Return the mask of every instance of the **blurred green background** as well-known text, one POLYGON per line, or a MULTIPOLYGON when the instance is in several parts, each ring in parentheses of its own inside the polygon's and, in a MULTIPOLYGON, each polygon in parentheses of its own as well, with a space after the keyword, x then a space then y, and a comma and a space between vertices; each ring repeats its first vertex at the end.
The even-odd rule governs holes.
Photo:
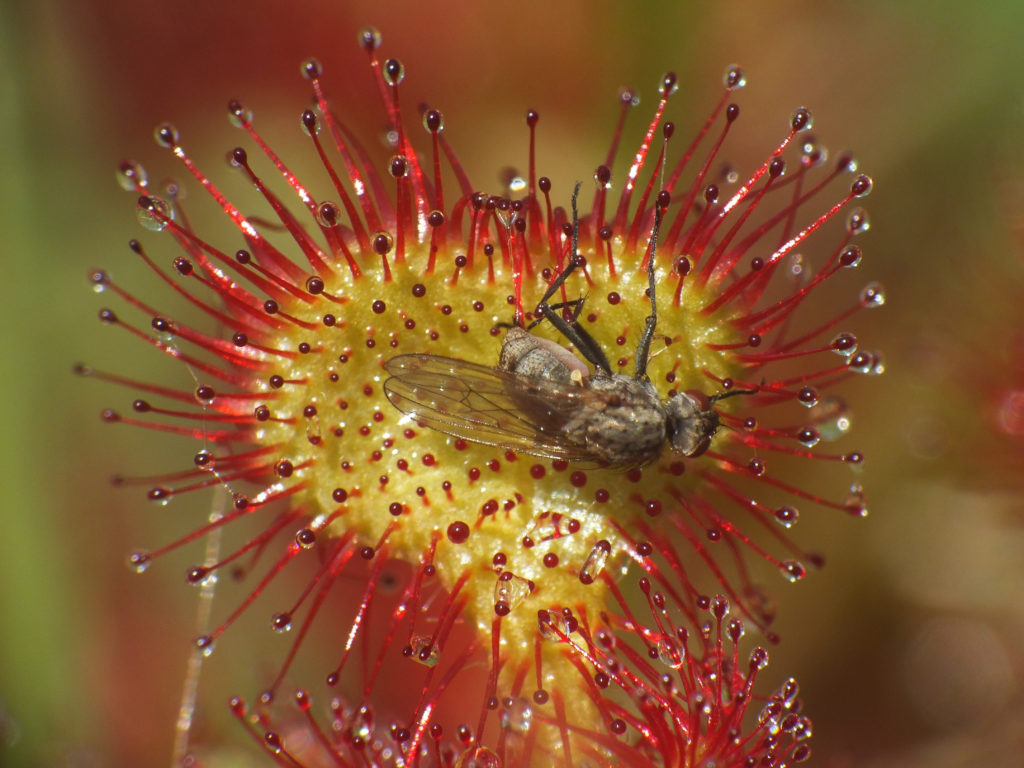
MULTIPOLYGON (((1008 393, 1024 389, 1024 86, 1024 4, 877 0, 704 3, 522 2, 514 4, 446 2, 143 3, 125 0, 0 3, 0 261, 10 289, 2 302, 3 420, 0 549, 0 764, 24 766, 166 765, 195 607, 181 575, 199 556, 177 557, 136 578, 122 564, 135 546, 155 547, 189 530, 206 514, 202 497, 161 509, 146 504, 139 490, 114 490, 107 481, 114 472, 142 474, 180 466, 195 452, 190 442, 99 424, 101 407, 127 408, 131 394, 71 375, 77 360, 144 378, 180 379, 181 371, 94 318, 107 299, 91 294, 86 270, 102 265, 144 297, 166 297, 125 246, 139 234, 133 199, 114 184, 114 167, 125 156, 143 161, 155 181, 179 171, 150 138, 154 124, 172 119, 201 164, 231 191, 245 186, 222 166, 222 153, 243 139, 225 120, 224 102, 236 95, 256 110, 257 123, 291 163, 310 154, 297 129, 307 93, 297 62, 314 53, 327 65, 326 88, 337 104, 378 105, 355 34, 366 23, 379 27, 385 54, 405 61, 407 106, 423 99, 445 110, 449 137, 476 184, 495 186, 501 167, 525 163, 524 110, 541 111, 539 169, 563 179, 586 178, 605 152, 621 85, 634 85, 645 100, 630 122, 635 135, 647 119, 662 71, 678 71, 681 87, 669 112, 685 138, 704 120, 727 63, 742 63, 750 83, 740 96, 753 160, 780 137, 793 106, 812 107, 817 135, 834 150, 851 147, 877 185, 867 204, 873 223, 859 277, 884 282, 890 302, 857 322, 858 337, 886 352, 888 373, 850 388, 856 427, 848 446, 864 449, 871 516, 859 522, 805 504, 797 541, 828 554, 829 565, 796 587, 773 583, 783 643, 771 652, 770 681, 796 675, 815 725, 814 766, 1019 766, 1024 749, 1024 438, 1024 419, 1003 409, 1008 393)), ((264 610, 206 665, 202 710, 220 713, 230 692, 252 693, 252 671, 272 672, 264 610)), ((218 714, 203 726, 210 741, 242 742, 241 731, 218 714)), ((170 247, 147 234, 150 251, 165 261, 170 247)))

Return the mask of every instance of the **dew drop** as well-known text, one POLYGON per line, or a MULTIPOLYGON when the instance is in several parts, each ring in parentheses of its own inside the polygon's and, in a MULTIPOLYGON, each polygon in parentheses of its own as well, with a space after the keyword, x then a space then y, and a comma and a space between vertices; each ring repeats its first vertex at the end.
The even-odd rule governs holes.
POLYGON ((302 111, 300 118, 300 124, 303 131, 307 136, 313 137, 319 134, 321 124, 315 112, 309 109, 302 111))
POLYGON ((848 367, 856 372, 865 374, 869 372, 872 366, 872 355, 866 351, 860 351, 848 359, 848 367))
POLYGON ((240 128, 245 128, 252 124, 253 119, 253 115, 252 111, 236 100, 230 100, 227 106, 229 122, 235 127, 240 128))
POLYGON ((794 678, 790 677, 779 687, 777 694, 781 699, 783 703, 788 704, 794 701, 799 693, 799 684, 794 678))
POLYGON ((842 333, 831 339, 831 348, 833 352, 847 358, 854 354, 857 350, 857 337, 850 333, 842 333))
POLYGON ((284 748, 283 743, 279 734, 273 731, 266 731, 263 736, 263 740, 271 754, 280 754, 284 748))
POLYGON ((868 511, 865 504, 865 496, 863 488, 858 484, 853 484, 850 488, 844 502, 847 512, 853 516, 862 518, 868 516, 868 511))
POLYGON ((769 655, 766 649, 762 647, 757 647, 752 650, 750 657, 751 666, 757 669, 762 669, 766 667, 769 661, 769 655))
POLYGON ((742 88, 746 85, 746 81, 745 74, 741 66, 733 64, 727 67, 723 76, 723 85, 730 90, 742 88))
POLYGON ((137 217, 140 224, 147 229, 158 232, 164 230, 170 221, 174 219, 174 211, 166 201, 156 196, 143 196, 138 199, 137 210, 137 217))
POLYGON ((194 641, 194 646, 204 657, 208 657, 213 653, 215 642, 213 638, 209 635, 203 635, 198 637, 194 641))
POLYGON ((128 566, 137 573, 143 573, 148 569, 151 563, 151 555, 145 551, 139 550, 130 554, 127 560, 128 566))
POLYGON ((392 87, 399 85, 404 78, 405 70, 400 60, 392 58, 385 61, 382 71, 385 82, 392 87))
POLYGON ((821 438, 819 432, 815 429, 810 427, 805 427, 798 431, 797 438, 800 443, 807 447, 812 447, 818 444, 821 438))
POLYGON ((147 185, 147 174, 143 166, 132 160, 125 160, 118 164, 116 172, 116 177, 119 185, 126 191, 135 191, 147 185))
POLYGON ((106 289, 109 283, 109 277, 105 270, 97 269, 95 270, 91 270, 88 276, 89 282, 92 284, 94 293, 103 293, 106 289))
POLYGON ((380 32, 374 27, 370 26, 366 26, 359 31, 358 36, 358 44, 368 52, 371 52, 379 49, 382 39, 380 32))
POLYGON ((787 505, 777 508, 774 512, 774 516, 776 521, 785 528, 789 529, 798 522, 799 516, 798 510, 794 507, 787 505))
POLYGON ((858 235, 868 231, 870 228, 870 221, 867 212, 861 208, 856 208, 849 213, 846 222, 846 229, 852 235, 858 235))
POLYGON ((819 394, 815 388, 806 385, 805 387, 801 388, 797 394, 797 400, 806 407, 812 407, 818 404, 819 400, 819 394))
POLYGON ((411 651, 410 657, 416 662, 428 667, 432 667, 436 666, 440 659, 440 652, 436 645, 431 643, 431 639, 429 635, 418 634, 414 633, 410 639, 409 647, 411 651))
POLYGON ((873 282, 866 285, 860 294, 860 305, 866 308, 876 308, 884 305, 886 300, 885 290, 881 284, 877 282, 873 282))
POLYGON ((393 178, 401 178, 408 176, 409 166, 409 160, 403 155, 397 154, 391 157, 389 165, 389 172, 393 178))
POLYGON ((468 540, 471 531, 468 524, 460 520, 456 520, 449 525, 446 532, 448 540, 454 544, 461 544, 468 540))
POLYGON ((611 171, 609 167, 605 165, 599 165, 595 171, 594 176, 595 183, 598 189, 603 189, 607 190, 611 188, 611 171))
POLYGON ((584 584, 590 584, 594 582, 604 569, 610 556, 611 548, 610 543, 606 540, 602 539, 595 544, 588 555, 579 573, 579 580, 584 584))
POLYGON ((673 72, 666 72, 663 76, 659 85, 659 92, 662 98, 666 98, 674 94, 678 89, 678 80, 677 75, 673 72))
POLYGON ((292 627, 291 618, 291 614, 287 612, 283 612, 273 615, 271 622, 271 627, 275 632, 282 633, 290 631, 292 627))
POLYGON ((532 705, 528 700, 521 697, 517 697, 506 701, 501 714, 501 727, 505 730, 520 734, 524 734, 529 730, 532 720, 533 709, 532 705))
POLYGON ((331 201, 324 201, 317 207, 316 214, 317 221, 323 228, 332 228, 337 227, 341 224, 342 216, 340 207, 335 203, 331 201))
POLYGON ((381 231, 374 234, 372 238, 372 246, 374 251, 379 255, 383 256, 390 252, 394 243, 394 238, 389 232, 381 231))
MULTIPOLYGON (((325 286, 323 279, 320 277, 315 275, 308 278, 305 283, 305 287, 308 293, 315 295, 323 293, 325 286)), ((327 320, 327 318, 333 316, 327 315, 323 319, 326 325, 332 325, 334 321, 333 320, 327 320)))
POLYGON ((804 141, 801 147, 801 161, 804 166, 809 168, 814 167, 819 167, 825 163, 828 158, 828 153, 827 149, 820 145, 815 137, 809 136, 804 141))
POLYGON ((784 577, 791 582, 796 582, 802 580, 806 574, 806 568, 799 561, 793 560, 785 560, 780 565, 780 571, 784 577))
POLYGON ((839 261, 840 265, 844 268, 856 268, 862 262, 863 256, 861 248, 855 245, 850 245, 840 254, 839 261))
POLYGON ((813 119, 810 111, 807 108, 801 107, 794 111, 791 120, 791 129, 795 132, 811 129, 813 123, 813 119))
POLYGON ((863 174, 857 177, 851 186, 851 194, 858 198, 867 196, 872 189, 873 183, 869 176, 863 174))
MULTIPOLYGON (((147 500, 154 502, 160 506, 166 506, 169 502, 173 494, 170 489, 163 487, 155 487, 146 492, 147 500)), ((136 401, 136 403, 143 402, 141 401, 136 401)))
POLYGON ((498 574, 494 589, 494 601, 496 605, 500 603, 507 606, 509 612, 517 607, 532 590, 532 584, 529 580, 516 575, 510 571, 506 570, 498 574))
POLYGON ((443 114, 439 111, 435 109, 431 109, 426 111, 423 116, 423 124, 425 129, 429 132, 434 134, 439 133, 444 130, 444 121, 443 114))
POLYGON ((728 614, 730 607, 728 599, 723 594, 717 594, 712 600, 711 607, 711 611, 716 618, 720 620, 722 619, 728 614))
POLYGON ((877 350, 871 351, 871 364, 869 370, 866 372, 870 375, 882 375, 885 371, 886 368, 884 358, 881 352, 877 350))
POLYGON ((811 277, 808 260, 800 253, 794 253, 789 257, 788 270, 790 278, 798 285, 803 285, 807 283, 811 277))
POLYGON ((657 659, 663 664, 673 669, 679 669, 683 664, 684 658, 677 643, 670 638, 663 637, 658 640, 655 650, 657 659))
POLYGON ((778 727, 778 717, 782 709, 781 705, 778 701, 774 699, 770 701, 759 711, 757 719, 760 726, 776 734, 778 727))
POLYGON ((542 609, 538 611, 538 628, 541 635, 544 639, 557 642, 560 638, 554 629, 557 612, 542 609))
POLYGON ((457 757, 452 768, 502 768, 502 763, 499 757, 492 751, 485 747, 471 747, 457 757))
POLYGON ((301 62, 300 67, 300 72, 305 79, 311 80, 315 80, 322 76, 323 70, 321 62, 317 58, 311 57, 301 62))
POLYGON ((180 139, 180 135, 176 128, 170 123, 163 123, 154 128, 154 138, 158 145, 165 148, 172 148, 178 146, 180 139))
POLYGON ((745 626, 742 620, 738 618, 732 618, 727 627, 727 632, 734 645, 738 643, 745 633, 745 626))

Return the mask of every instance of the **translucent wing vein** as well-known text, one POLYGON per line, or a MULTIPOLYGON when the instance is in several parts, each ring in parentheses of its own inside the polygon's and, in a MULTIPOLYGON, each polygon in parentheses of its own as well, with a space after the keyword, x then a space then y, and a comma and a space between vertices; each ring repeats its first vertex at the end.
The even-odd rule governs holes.
POLYGON ((427 426, 449 435, 470 441, 554 459, 594 461, 595 456, 587 447, 573 440, 562 428, 573 411, 579 408, 586 390, 580 387, 562 388, 545 381, 526 379, 495 368, 457 359, 425 354, 395 356, 384 365, 391 376, 384 384, 385 393, 392 404, 399 410, 427 426))

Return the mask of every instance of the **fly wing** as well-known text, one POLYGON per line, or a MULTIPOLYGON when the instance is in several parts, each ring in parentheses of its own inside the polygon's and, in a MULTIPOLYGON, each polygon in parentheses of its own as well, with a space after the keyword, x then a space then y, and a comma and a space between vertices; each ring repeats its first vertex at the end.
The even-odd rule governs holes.
POLYGON ((553 459, 576 461, 597 461, 595 455, 561 428, 571 413, 582 406, 589 390, 579 386, 565 387, 546 380, 521 377, 499 369, 462 360, 426 354, 399 355, 387 361, 385 367, 392 376, 383 383, 386 396, 397 409, 429 427, 449 435, 470 441, 553 459))

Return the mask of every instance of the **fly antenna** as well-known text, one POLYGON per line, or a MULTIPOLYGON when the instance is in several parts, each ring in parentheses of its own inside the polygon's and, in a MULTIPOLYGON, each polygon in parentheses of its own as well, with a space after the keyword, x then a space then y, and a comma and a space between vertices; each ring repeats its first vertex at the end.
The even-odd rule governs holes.
POLYGON ((751 389, 731 389, 727 391, 713 395, 708 397, 709 403, 713 404, 719 401, 740 395, 749 395, 758 394, 764 386, 764 380, 762 380, 761 384, 755 388, 751 389))

